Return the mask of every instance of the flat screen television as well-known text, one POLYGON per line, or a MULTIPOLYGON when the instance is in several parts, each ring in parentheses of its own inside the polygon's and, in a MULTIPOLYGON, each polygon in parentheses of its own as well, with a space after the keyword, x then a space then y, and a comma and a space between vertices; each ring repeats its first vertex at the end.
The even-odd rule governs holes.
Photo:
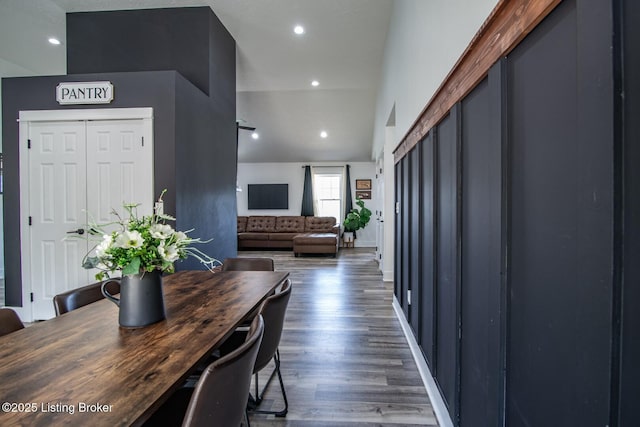
POLYGON ((252 210, 263 209, 288 209, 288 184, 248 184, 248 209, 252 210))

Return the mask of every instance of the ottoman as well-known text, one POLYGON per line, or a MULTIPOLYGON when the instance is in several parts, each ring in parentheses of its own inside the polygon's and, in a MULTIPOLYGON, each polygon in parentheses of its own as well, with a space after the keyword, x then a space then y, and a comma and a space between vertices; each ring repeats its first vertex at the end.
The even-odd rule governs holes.
POLYGON ((304 233, 298 235, 293 238, 293 250, 296 257, 302 253, 312 253, 331 254, 335 257, 338 250, 338 235, 333 233, 304 233))

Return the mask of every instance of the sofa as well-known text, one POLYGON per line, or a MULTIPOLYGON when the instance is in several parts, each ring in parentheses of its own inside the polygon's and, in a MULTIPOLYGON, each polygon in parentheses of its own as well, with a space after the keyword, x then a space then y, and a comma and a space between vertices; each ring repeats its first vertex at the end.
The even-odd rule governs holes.
POLYGON ((336 223, 336 219, 332 217, 296 216, 238 216, 237 224, 238 242, 238 249, 258 249, 291 248, 296 256, 306 253, 320 253, 336 255, 338 251, 339 227, 336 223))

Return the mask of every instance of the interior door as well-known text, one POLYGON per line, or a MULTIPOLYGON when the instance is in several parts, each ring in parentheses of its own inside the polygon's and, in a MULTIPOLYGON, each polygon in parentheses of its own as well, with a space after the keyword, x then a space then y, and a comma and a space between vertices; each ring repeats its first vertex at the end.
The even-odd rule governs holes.
POLYGON ((31 268, 29 274, 32 292, 32 315, 34 320, 52 318, 54 314, 52 299, 56 294, 94 282, 95 271, 87 271, 81 267, 84 256, 97 242, 87 239, 85 228, 90 215, 94 221, 101 223, 114 220, 111 214, 113 208, 122 214, 122 203, 143 203, 138 209, 140 215, 150 213, 154 197, 153 193, 152 148, 150 136, 145 143, 145 122, 141 120, 115 120, 36 122, 29 123, 29 138, 31 147, 28 151, 29 185, 29 259, 31 268))
POLYGON ((87 250, 87 240, 75 232, 83 227, 86 222, 86 217, 83 211, 86 207, 86 141, 85 126, 83 122, 39 122, 31 124, 29 131, 30 147, 29 151, 30 251, 32 292, 35 297, 33 303, 34 314, 38 313, 37 318, 50 318, 53 314, 52 297, 62 289, 66 289, 81 283, 87 283, 88 272, 80 268, 82 258, 87 250), (70 237, 80 237, 65 239, 68 232, 70 237))
POLYGON ((87 163, 88 167, 87 182, 87 208, 96 222, 103 223, 113 221, 112 211, 116 210, 120 215, 124 214, 123 203, 141 203, 137 210, 139 215, 147 215, 152 212, 153 192, 153 156, 151 138, 145 138, 144 120, 100 120, 87 122, 87 163))

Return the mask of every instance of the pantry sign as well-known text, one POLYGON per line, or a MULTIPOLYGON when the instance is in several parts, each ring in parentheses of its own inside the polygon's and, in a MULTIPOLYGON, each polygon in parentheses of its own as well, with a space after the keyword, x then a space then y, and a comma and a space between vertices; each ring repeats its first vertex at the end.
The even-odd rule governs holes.
POLYGON ((113 86, 111 82, 107 81, 99 81, 95 82, 68 82, 60 83, 56 89, 56 99, 60 105, 81 104, 107 104, 113 101, 113 86))

